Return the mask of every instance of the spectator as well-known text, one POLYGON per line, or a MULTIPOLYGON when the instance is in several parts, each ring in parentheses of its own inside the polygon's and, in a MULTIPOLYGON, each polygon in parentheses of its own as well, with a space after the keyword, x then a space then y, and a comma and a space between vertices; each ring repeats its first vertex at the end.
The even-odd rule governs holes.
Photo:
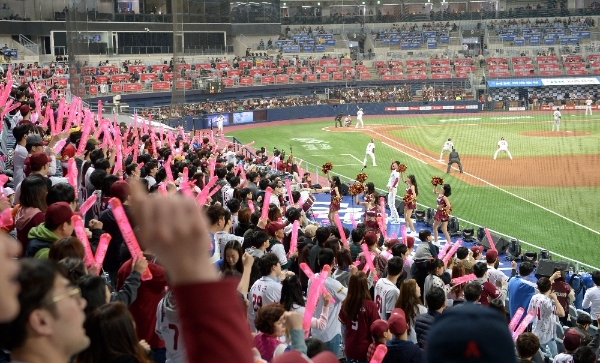
MULTIPOLYGON (((302 289, 299 278, 296 275, 286 276, 282 283, 281 294, 281 303, 286 311, 295 311, 304 317, 305 307, 305 300, 302 294, 302 289)), ((323 308, 319 318, 311 318, 311 327, 322 329, 326 326, 328 319, 329 307, 331 296, 327 293, 323 293, 323 308)))
POLYGON ((427 312, 416 317, 415 322, 415 329, 418 344, 421 348, 426 349, 428 333, 432 325, 437 318, 442 315, 442 312, 446 306, 446 294, 443 289, 436 287, 432 287, 426 297, 426 303, 428 307, 428 311, 427 312))
POLYGON ((573 329, 569 329, 564 333, 563 340, 563 345, 566 351, 559 354, 554 357, 554 363, 573 363, 573 354, 576 349, 580 347, 581 337, 579 333, 573 329))
POLYGON ((476 305, 469 304, 459 308, 449 310, 436 319, 436 323, 432 326, 427 339, 427 363, 448 362, 447 357, 452 357, 450 360, 456 362, 489 363, 513 363, 517 361, 513 354, 514 344, 506 322, 503 316, 492 309, 476 305), (485 326, 485 334, 482 334, 481 326, 485 326), (489 337, 493 337, 493 343, 491 342, 489 337))
POLYGON ((285 235, 284 233, 285 223, 277 221, 272 221, 268 224, 267 228, 270 238, 268 251, 275 254, 278 258, 282 269, 285 270, 289 269, 297 254, 296 250, 294 253, 290 253, 290 258, 286 257, 286 252, 282 241, 285 235))
POLYGON ((415 325, 416 317, 427 312, 427 308, 422 305, 421 296, 421 290, 414 279, 407 279, 402 284, 400 288, 400 294, 395 307, 401 309, 405 312, 405 316, 408 326, 408 340, 416 344, 417 342, 417 336, 415 330, 415 325))
POLYGON ((12 132, 16 142, 15 149, 13 155, 13 183, 15 187, 23 181, 25 177, 24 168, 24 164, 26 159, 28 155, 28 151, 25 147, 27 138, 29 133, 31 132, 33 128, 31 124, 20 124, 13 128, 12 132))
POLYGON ((540 349, 540 345, 538 337, 534 333, 526 332, 519 335, 516 341, 516 348, 518 357, 520 358, 518 363, 523 363, 532 362, 532 359, 540 349))
POLYGON ((255 322, 258 333, 254 338, 254 343, 263 359, 272 362, 273 358, 281 354, 288 348, 287 344, 281 342, 278 337, 285 335, 285 319, 284 315, 285 311, 284 307, 278 303, 270 303, 259 308, 255 320, 255 322))
POLYGON ((330 229, 322 226, 318 228, 315 235, 317 243, 311 248, 309 255, 309 265, 313 271, 320 270, 318 263, 318 257, 325 243, 329 238, 332 235, 330 229))
POLYGON ((236 240, 233 240, 226 243, 224 248, 223 257, 222 259, 218 261, 217 266, 219 266, 220 272, 224 275, 227 271, 243 274, 244 270, 244 266, 242 261, 242 257, 244 253, 240 242, 236 240))
POLYGON ((419 238, 421 242, 415 251, 414 262, 411 269, 411 275, 416 281, 422 291, 424 290, 424 282, 428 274, 427 269, 427 262, 432 258, 437 258, 438 256, 439 248, 433 244, 433 237, 431 231, 423 228, 419 233, 419 238))
POLYGON ((581 346, 587 346, 591 342, 593 338, 587 331, 589 327, 592 323, 592 320, 590 316, 586 314, 578 314, 576 322, 576 326, 572 329, 578 332, 581 336, 581 346))
MULTIPOLYGON (((590 309, 590 313, 592 317, 596 317, 600 315, 600 270, 597 270, 592 273, 592 280, 595 286, 587 290, 584 296, 582 307, 585 309, 590 309)), ((596 326, 598 326, 596 320, 591 322, 596 326)))
POLYGON ((498 299, 505 300, 507 292, 507 282, 503 280, 499 280, 502 285, 502 290, 501 290, 489 281, 487 271, 488 265, 483 262, 478 262, 473 266, 473 270, 476 277, 475 281, 479 282, 481 284, 482 290, 481 296, 479 302, 485 306, 489 305, 490 301, 494 299, 498 299))
POLYGON ((50 248, 48 255, 48 258, 57 262, 65 258, 75 258, 83 260, 85 256, 84 248, 83 245, 79 239, 75 237, 68 237, 66 238, 62 238, 53 243, 50 248))
POLYGON ((66 271, 54 261, 39 259, 24 259, 20 261, 21 268, 16 281, 22 286, 19 295, 20 310, 16 318, 9 323, 0 325, 0 346, 10 351, 12 362, 68 362, 72 356, 86 349, 91 344, 84 328, 85 315, 84 310, 86 304, 85 300, 81 297, 80 290, 69 282, 66 271))
POLYGON ((362 252, 361 245, 362 242, 364 237, 365 231, 364 229, 360 228, 354 228, 351 233, 351 243, 349 244, 350 248, 351 255, 353 262, 357 257, 360 252, 362 252))
POLYGON ((525 261, 519 265, 519 274, 511 279, 508 284, 509 304, 509 311, 511 319, 519 307, 525 308, 529 306, 529 303, 532 297, 537 291, 537 286, 533 283, 525 279, 532 272, 534 267, 532 263, 525 261))
MULTIPOLYGON (((427 267, 428 275, 425 280, 424 285, 424 295, 426 296, 431 288, 436 287, 442 288, 447 295, 450 291, 450 287, 443 279, 444 277, 448 281, 447 276, 442 276, 447 273, 445 273, 445 266, 444 261, 437 258, 427 261, 427 267)), ((452 258, 448 261, 451 265, 452 258)), ((451 266, 448 267, 451 268, 451 266)))
POLYGON ((380 318, 384 320, 388 319, 395 306, 400 293, 400 291, 396 285, 396 281, 402 272, 403 264, 403 260, 399 257, 394 257, 388 261, 387 268, 387 276, 378 280, 375 287, 375 299, 378 303, 380 318))
POLYGON ((0 323, 6 322, 16 317, 19 312, 19 283, 14 277, 18 274, 20 263, 14 258, 21 253, 21 247, 19 243, 4 233, 0 233, 0 291, 4 292, 0 295, 0 323))
POLYGON ((561 271, 561 275, 552 283, 552 290, 556 293, 558 300, 563 308, 565 316, 559 318, 561 325, 566 326, 571 326, 571 321, 569 317, 569 305, 575 301, 575 294, 572 288, 565 280, 563 275, 567 271, 561 271))
POLYGON ((385 320, 379 319, 374 321, 371 325, 370 330, 373 341, 369 346, 367 352, 366 361, 370 362, 373 355, 378 345, 384 344, 391 338, 391 334, 389 330, 389 325, 385 320))
POLYGON ((476 262, 473 257, 472 252, 466 247, 462 246, 457 249, 456 253, 456 257, 454 262, 455 266, 463 266, 465 270, 465 274, 469 274, 473 272, 473 266, 476 262))
POLYGON ((472 281, 468 283, 467 283, 465 287, 464 292, 465 304, 474 304, 478 303, 481 297, 482 293, 482 284, 477 281, 472 281))
POLYGON ((577 348, 573 354, 573 363, 595 363, 597 362, 596 357, 596 355, 592 348, 585 346, 577 348))
POLYGON ((369 346, 373 341, 371 336, 370 329, 373 322, 379 319, 379 314, 377 306, 370 296, 367 280, 367 276, 363 271, 350 275, 347 294, 339 314, 339 319, 344 326, 346 332, 345 341, 345 354, 348 359, 358 361, 366 361, 367 353, 369 346))
POLYGON ((541 277, 537 283, 539 293, 535 294, 531 299, 528 307, 527 312, 535 314, 532 323, 532 331, 539 339, 541 343, 541 348, 553 357, 558 354, 556 343, 556 332, 555 325, 558 321, 557 317, 564 316, 564 311, 557 298, 555 293, 550 291, 552 283, 549 278, 541 277))
MULTIPOLYGON (((371 255, 376 275, 382 277, 380 276, 384 276, 387 264, 387 259, 379 253, 377 246, 377 241, 379 240, 379 236, 378 232, 371 230, 366 232, 363 239, 368 248, 368 250, 371 255)), ((358 253, 357 259, 360 263, 357 266, 359 270, 362 270, 366 264, 365 252, 358 253)))
POLYGON ((89 314, 85 322, 86 333, 90 338, 91 343, 89 347, 78 355, 73 362, 77 363, 94 363, 115 362, 148 363, 152 363, 140 342, 136 333, 136 324, 131 314, 123 303, 113 302, 100 307, 89 314))
POLYGON ((26 257, 44 258, 48 258, 48 254, 53 243, 62 238, 66 238, 70 237, 74 230, 74 226, 70 218, 74 215, 70 205, 65 202, 58 202, 49 206, 45 218, 45 222, 31 229, 28 235, 29 240, 26 252, 26 257))
POLYGON ((387 341, 386 345, 388 349, 387 353, 384 358, 383 363, 418 363, 425 362, 425 354, 424 350, 412 342, 408 338, 408 327, 406 318, 403 310, 399 308, 394 308, 388 321, 390 334, 394 335, 392 339, 387 341))
POLYGON ((171 363, 182 363, 186 362, 185 349, 182 335, 178 333, 182 330, 182 323, 179 318, 177 311, 177 305, 172 290, 168 290, 159 303, 156 314, 156 331, 160 338, 165 341, 166 353, 167 360, 171 363))
MULTIPOLYGON (((337 356, 339 353, 339 349, 341 341, 341 323, 338 318, 342 304, 348 294, 348 290, 338 281, 329 276, 325 281, 325 288, 332 297, 334 301, 329 307, 329 313, 327 325, 323 329, 313 328, 311 330, 312 336, 319 339, 324 342, 326 349, 332 352, 337 356)), ((319 253, 317 262, 319 274, 325 265, 333 266, 335 260, 334 252, 328 248, 322 248, 319 253)), ((323 307, 323 301, 319 298, 313 317, 320 317, 323 307)), ((351 275, 357 271, 357 270, 353 264, 350 268, 351 275)), ((308 280, 309 287, 313 280, 308 280)), ((325 226, 319 228, 325 228, 329 231, 325 226)), ((319 230, 317 230, 317 239, 318 235, 319 230)))
POLYGON ((224 257, 224 252, 226 244, 231 241, 238 241, 240 244, 243 243, 243 237, 239 237, 235 235, 230 233, 232 226, 233 221, 231 212, 224 208, 224 220, 222 230, 218 231, 214 233, 215 248, 218 249, 218 256, 221 261, 224 257))
POLYGON ((281 298, 281 291, 282 287, 279 278, 281 274, 281 266, 276 255, 272 253, 266 253, 258 260, 258 264, 262 277, 255 282, 251 287, 248 296, 251 301, 248 308, 248 321, 253 332, 256 331, 255 325, 256 314, 261 307, 274 302, 279 303, 281 298))
POLYGON ((15 224, 17 231, 17 238, 21 244, 23 253, 27 250, 28 242, 28 235, 30 230, 34 227, 39 225, 45 221, 45 213, 47 208, 46 197, 48 190, 48 186, 46 182, 46 178, 40 175, 33 175, 26 178, 22 183, 21 194, 19 199, 20 207, 15 216, 15 224))
MULTIPOLYGON (((487 266, 487 280, 491 283, 496 287, 501 288, 506 287, 508 282, 508 277, 502 271, 495 269, 499 263, 498 256, 498 251, 494 249, 489 249, 485 255, 487 266)), ((516 268, 516 261, 511 261, 512 268, 516 268)))

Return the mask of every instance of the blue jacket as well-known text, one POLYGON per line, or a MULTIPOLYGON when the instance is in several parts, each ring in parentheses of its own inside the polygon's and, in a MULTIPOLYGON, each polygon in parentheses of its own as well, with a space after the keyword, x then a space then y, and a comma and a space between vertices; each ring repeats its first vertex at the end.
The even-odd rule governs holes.
POLYGON ((536 285, 520 276, 516 276, 511 278, 508 285, 509 306, 511 319, 519 307, 523 307, 526 311, 530 301, 532 297, 536 292, 536 285))
POLYGON ((419 348, 419 346, 415 344, 410 341, 393 339, 386 342, 386 345, 388 349, 387 353, 383 359, 382 363, 418 363, 425 362, 425 355, 423 349, 419 348))

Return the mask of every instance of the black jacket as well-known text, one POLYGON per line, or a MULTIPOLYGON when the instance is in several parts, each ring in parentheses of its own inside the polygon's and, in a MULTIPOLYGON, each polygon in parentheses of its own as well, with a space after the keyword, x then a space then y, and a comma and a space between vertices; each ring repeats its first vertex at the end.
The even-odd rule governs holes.
POLYGON ((423 350, 419 346, 415 344, 410 341, 393 339, 385 343, 388 349, 388 350, 382 362, 383 363, 418 363, 425 362, 425 355, 423 350))
POLYGON ((415 320, 415 327, 414 327, 417 337, 418 344, 421 348, 426 349, 426 344, 428 332, 431 326, 434 322, 437 317, 441 315, 441 313, 434 310, 428 310, 428 312, 424 314, 419 315, 415 320))
MULTIPOLYGON (((111 237, 103 265, 104 270, 108 272, 117 272, 119 269, 123 261, 125 261, 131 257, 123 256, 123 258, 128 257, 122 261, 120 255, 121 246, 125 245, 123 237, 114 216, 112 209, 107 209, 101 212, 99 219, 103 224, 103 230, 111 236, 111 237)), ((127 205, 123 205, 125 212, 130 223, 132 222, 130 207, 127 205)), ((133 223, 131 228, 134 228, 133 223)))

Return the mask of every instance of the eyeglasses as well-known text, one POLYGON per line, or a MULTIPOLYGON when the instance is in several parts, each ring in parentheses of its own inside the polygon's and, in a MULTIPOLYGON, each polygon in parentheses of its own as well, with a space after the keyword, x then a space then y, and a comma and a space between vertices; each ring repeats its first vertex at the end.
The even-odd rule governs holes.
POLYGON ((77 300, 82 300, 81 291, 79 287, 73 287, 72 289, 65 293, 56 296, 51 299, 51 303, 53 304, 66 298, 73 297, 74 295, 77 300))

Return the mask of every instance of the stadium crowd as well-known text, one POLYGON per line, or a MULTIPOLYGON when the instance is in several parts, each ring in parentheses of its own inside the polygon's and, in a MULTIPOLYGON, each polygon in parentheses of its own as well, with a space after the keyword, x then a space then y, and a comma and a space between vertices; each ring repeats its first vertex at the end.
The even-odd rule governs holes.
MULTIPOLYGON (((0 95, 23 104, 5 114, 2 142, 5 166, 0 201, 0 290, 0 349, 14 362, 202 362, 219 360, 228 362, 337 362, 340 356, 351 362, 368 362, 374 355, 378 362, 440 362, 447 361, 496 363, 540 361, 542 354, 557 362, 596 363, 600 334, 590 335, 588 329, 600 321, 600 270, 591 274, 596 286, 586 291, 582 306, 591 312, 568 318, 574 292, 559 271, 533 282, 529 278, 535 266, 529 262, 513 263, 511 277, 498 270, 498 250, 458 247, 445 260, 430 230, 413 231, 402 240, 382 237, 380 224, 371 214, 379 199, 373 183, 366 183, 360 204, 365 206, 365 220, 351 230, 315 223, 310 212, 310 191, 325 189, 313 183, 310 173, 304 173, 291 155, 262 147, 250 152, 211 134, 195 138, 178 130, 172 133, 145 124, 119 125, 92 117, 88 112, 21 87, 0 89, 0 95), (519 324, 521 314, 531 320, 531 332, 524 332, 528 322, 519 324), (569 325, 559 341, 556 325, 569 325), (39 105, 34 109, 26 101, 39 105)), ((339 209, 341 181, 330 172, 331 216, 339 209)), ((443 198, 450 196, 450 185, 443 185, 443 198)))

